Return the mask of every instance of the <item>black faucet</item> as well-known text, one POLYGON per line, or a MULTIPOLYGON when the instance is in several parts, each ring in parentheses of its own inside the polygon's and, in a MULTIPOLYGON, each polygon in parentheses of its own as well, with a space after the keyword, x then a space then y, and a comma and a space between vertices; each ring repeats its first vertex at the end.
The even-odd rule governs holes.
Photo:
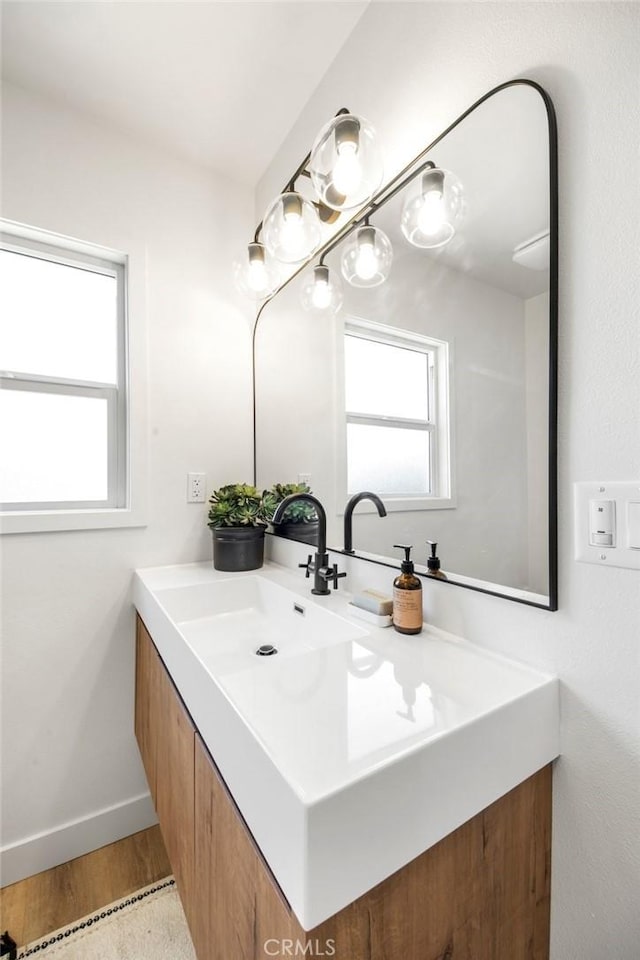
POLYGON ((355 506, 361 501, 365 499, 371 500, 376 507, 380 517, 386 516, 387 512, 381 499, 374 493, 367 491, 363 491, 352 496, 346 506, 344 516, 344 553, 354 554, 354 550, 352 546, 352 516, 355 506))
POLYGON ((317 551, 313 559, 310 554, 306 564, 298 564, 301 568, 306 569, 306 578, 314 573, 314 586, 311 592, 315 595, 330 595, 329 581, 332 581, 334 589, 338 589, 338 579, 346 576, 346 572, 338 573, 337 563, 329 567, 329 559, 326 547, 326 513, 320 501, 310 493, 294 493, 284 498, 276 509, 272 519, 273 524, 281 522, 284 514, 289 505, 296 501, 305 501, 310 503, 315 507, 318 518, 318 534, 317 551))

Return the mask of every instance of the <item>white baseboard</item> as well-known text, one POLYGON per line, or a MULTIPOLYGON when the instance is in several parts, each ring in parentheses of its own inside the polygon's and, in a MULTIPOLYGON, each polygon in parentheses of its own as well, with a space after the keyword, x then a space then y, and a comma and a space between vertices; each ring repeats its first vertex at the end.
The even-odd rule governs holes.
POLYGON ((150 795, 147 793, 45 832, 28 837, 0 849, 0 885, 5 886, 70 860, 154 825, 157 821, 150 795))

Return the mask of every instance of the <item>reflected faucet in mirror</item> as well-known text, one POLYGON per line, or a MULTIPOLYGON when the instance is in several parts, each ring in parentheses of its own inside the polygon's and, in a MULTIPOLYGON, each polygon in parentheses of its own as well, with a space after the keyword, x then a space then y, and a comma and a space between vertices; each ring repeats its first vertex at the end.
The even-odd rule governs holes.
POLYGON ((294 493, 284 498, 277 508, 273 516, 273 523, 281 523, 288 506, 297 501, 302 501, 310 503, 315 507, 319 522, 318 531, 317 550, 314 557, 309 555, 307 562, 298 566, 306 570, 306 578, 314 573, 314 585, 311 591, 314 595, 326 596, 330 593, 329 582, 331 582, 334 589, 338 589, 338 580, 346 576, 346 572, 338 572, 337 564, 329 565, 329 559, 326 547, 326 512, 320 501, 310 493, 294 493))
POLYGON ((352 554, 355 552, 353 548, 352 525, 352 517, 353 511, 356 505, 363 500, 367 499, 374 503, 380 517, 385 517, 387 513, 386 509, 381 499, 377 494, 367 491, 363 491, 353 495, 349 500, 346 506, 344 516, 344 552, 352 554))

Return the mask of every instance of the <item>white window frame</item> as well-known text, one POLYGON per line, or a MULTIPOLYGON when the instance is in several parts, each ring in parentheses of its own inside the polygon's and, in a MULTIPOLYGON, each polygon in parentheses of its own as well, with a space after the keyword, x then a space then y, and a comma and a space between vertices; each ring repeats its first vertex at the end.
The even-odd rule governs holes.
MULTIPOLYGON (((54 234, 10 221, 0 220, 0 246, 9 251, 112 276, 117 280, 118 339, 117 384, 43 376, 21 371, 0 371, 0 388, 50 394, 93 397, 106 399, 108 414, 108 495, 106 501, 25 502, 0 505, 0 534, 32 532, 145 526, 144 491, 146 487, 146 431, 140 422, 147 409, 138 392, 135 422, 132 413, 132 382, 130 374, 133 352, 137 357, 142 381, 146 367, 143 344, 146 336, 144 320, 144 269, 131 271, 131 256, 118 251, 54 234), (132 299, 139 307, 140 329, 134 345, 129 334, 129 309, 132 299), (139 276, 135 284, 131 283, 133 273, 139 276)), ((144 267, 143 256, 135 255, 135 266, 144 267)))
MULTIPOLYGON (((338 354, 341 359, 342 377, 342 389, 341 418, 337 429, 338 444, 344 455, 337 457, 339 475, 337 481, 339 503, 346 503, 350 494, 347 484, 347 423, 382 425, 427 431, 429 435, 430 469, 432 489, 425 495, 380 493, 389 512, 396 512, 431 509, 450 509, 456 506, 454 491, 452 390, 453 343, 357 317, 351 316, 346 319, 340 333, 341 342, 338 354), (345 393, 344 338, 349 335, 424 353, 429 357, 429 419, 425 420, 371 415, 346 410, 345 393)), ((368 501, 362 501, 358 508, 362 512, 374 512, 376 507, 368 501)))

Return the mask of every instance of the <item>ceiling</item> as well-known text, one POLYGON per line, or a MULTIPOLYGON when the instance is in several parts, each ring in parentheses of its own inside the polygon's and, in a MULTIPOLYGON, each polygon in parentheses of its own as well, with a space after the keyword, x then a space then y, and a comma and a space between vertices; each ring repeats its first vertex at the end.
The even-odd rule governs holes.
POLYGON ((2 2, 2 50, 3 78, 37 92, 210 167, 220 173, 253 187, 267 166, 302 109, 368 5, 368 1, 248 2, 35 2, 2 2))

